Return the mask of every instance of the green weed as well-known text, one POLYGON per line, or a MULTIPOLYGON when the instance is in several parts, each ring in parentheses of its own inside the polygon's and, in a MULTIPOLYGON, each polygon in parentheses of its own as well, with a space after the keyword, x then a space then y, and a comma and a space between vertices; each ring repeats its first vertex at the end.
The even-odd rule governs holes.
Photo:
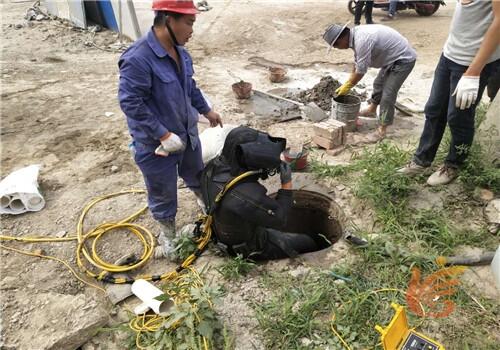
POLYGON ((383 142, 376 145, 373 150, 366 149, 357 161, 358 166, 362 168, 362 176, 358 179, 356 187, 356 193, 358 197, 369 200, 374 205, 376 210, 392 210, 398 203, 403 202, 413 189, 412 184, 413 180, 409 177, 398 174, 395 170, 408 161, 410 155, 392 143, 387 142, 383 142))
POLYGON ((226 280, 237 280, 246 275, 255 268, 256 264, 252 260, 243 258, 239 253, 236 257, 227 259, 226 262, 216 269, 224 278, 226 280))
POLYGON ((309 170, 317 176, 320 177, 341 177, 348 174, 357 168, 353 165, 334 165, 334 166, 323 163, 315 159, 312 159, 309 165, 309 170))
POLYGON ((355 184, 356 194, 361 198, 367 199, 382 206, 388 205, 407 196, 411 191, 411 184, 412 180, 408 177, 402 176, 396 173, 395 170, 407 162, 410 156, 408 152, 402 150, 394 144, 389 142, 380 142, 372 149, 368 148, 364 148, 362 152, 354 157, 352 164, 346 165, 331 166, 317 161, 313 161, 311 167, 311 171, 320 177, 345 177, 349 175, 349 181, 355 180, 355 184), (356 173, 354 177, 352 173, 356 173))
POLYGON ((173 243, 174 243, 175 247, 175 254, 177 258, 178 261, 183 261, 188 257, 195 251, 197 247, 197 243, 193 240, 193 238, 188 235, 181 235, 175 239, 173 243))
MULTIPOLYGON (((185 272, 181 283, 174 281, 167 281, 161 288, 167 293, 160 298, 173 298, 177 301, 167 312, 164 316, 164 320, 159 330, 150 332, 141 332, 138 338, 139 343, 143 346, 153 349, 192 350, 199 350, 206 349, 206 344, 210 349, 231 348, 225 345, 225 339, 229 339, 228 334, 224 335, 222 326, 213 307, 213 303, 217 301, 220 296, 220 291, 216 288, 200 285, 198 277, 191 272, 185 272)), ((136 349, 135 341, 128 348, 136 349)))

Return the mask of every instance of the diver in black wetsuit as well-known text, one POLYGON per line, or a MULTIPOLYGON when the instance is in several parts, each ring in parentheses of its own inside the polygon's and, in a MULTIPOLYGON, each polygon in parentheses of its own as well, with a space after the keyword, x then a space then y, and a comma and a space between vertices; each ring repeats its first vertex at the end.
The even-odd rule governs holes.
POLYGON ((228 182, 247 171, 260 170, 258 174, 250 176, 240 181, 225 194, 215 209, 213 227, 218 244, 231 255, 239 254, 257 260, 277 259, 297 256, 298 254, 317 250, 317 245, 313 239, 306 234, 283 232, 292 204, 292 182, 290 165, 280 161, 280 155, 286 145, 286 139, 272 137, 265 133, 246 127, 238 127, 228 134, 221 155, 210 162, 203 171, 201 178, 201 187, 204 201, 208 211, 214 206, 215 198, 228 182), (279 170, 282 185, 275 198, 267 196, 265 187, 257 181, 265 179, 279 170))

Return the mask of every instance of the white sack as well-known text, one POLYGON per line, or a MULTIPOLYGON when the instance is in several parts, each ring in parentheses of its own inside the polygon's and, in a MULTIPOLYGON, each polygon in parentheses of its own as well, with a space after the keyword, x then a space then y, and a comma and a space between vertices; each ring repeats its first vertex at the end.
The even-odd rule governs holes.
POLYGON ((236 125, 224 125, 223 128, 218 126, 213 128, 208 128, 202 132, 199 136, 202 148, 202 157, 204 165, 216 157, 221 154, 224 144, 225 140, 227 136, 230 131, 237 127, 236 125))

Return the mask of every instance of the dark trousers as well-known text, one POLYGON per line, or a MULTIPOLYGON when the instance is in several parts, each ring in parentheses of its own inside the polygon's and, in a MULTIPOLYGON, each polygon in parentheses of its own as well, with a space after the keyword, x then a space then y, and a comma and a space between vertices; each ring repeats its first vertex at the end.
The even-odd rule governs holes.
POLYGON ((380 105, 379 118, 378 120, 380 125, 392 125, 394 120, 395 108, 398 93, 402 85, 409 75, 414 67, 416 60, 404 62, 397 61, 388 67, 381 68, 376 78, 373 83, 373 90, 371 98, 369 102, 376 105, 380 105))
POLYGON ((269 228, 260 229, 260 236, 257 243, 257 251, 253 252, 249 255, 250 258, 256 260, 271 260, 287 258, 294 258, 301 254, 318 250, 318 246, 312 237, 306 234, 285 232, 269 228))
POLYGON ((490 101, 494 100, 500 88, 500 69, 497 69, 496 73, 489 78, 487 86, 487 91, 489 99, 490 97, 490 101))
POLYGON ((458 168, 466 159, 474 137, 475 117, 476 107, 480 100, 490 77, 500 68, 500 60, 487 64, 481 72, 477 102, 464 110, 455 107, 455 98, 453 94, 460 79, 468 67, 455 63, 442 55, 436 68, 430 96, 425 107, 425 123, 418 147, 413 160, 421 166, 430 166, 434 159, 444 133, 447 123, 451 133, 451 144, 445 162, 447 166, 458 168))
POLYGON ((371 24, 373 22, 372 20, 373 0, 369 0, 371 1, 359 1, 356 3, 355 12, 354 23, 357 25, 361 24, 360 23, 363 7, 365 8, 365 19, 367 24, 371 24))

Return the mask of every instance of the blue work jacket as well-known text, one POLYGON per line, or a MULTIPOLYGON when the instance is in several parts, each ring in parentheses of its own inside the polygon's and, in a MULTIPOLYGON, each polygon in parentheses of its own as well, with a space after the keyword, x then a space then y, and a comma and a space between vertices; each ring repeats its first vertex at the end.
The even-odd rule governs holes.
POLYGON ((152 28, 146 36, 138 40, 122 54, 118 63, 120 72, 118 97, 121 108, 127 118, 128 127, 133 140, 148 145, 159 145, 161 137, 170 131, 176 134, 185 142, 190 141, 192 148, 195 149, 199 142, 197 129, 198 113, 203 114, 211 111, 192 77, 194 72, 191 57, 184 47, 176 46, 180 60, 181 70, 178 70, 175 61, 161 45, 152 28))

